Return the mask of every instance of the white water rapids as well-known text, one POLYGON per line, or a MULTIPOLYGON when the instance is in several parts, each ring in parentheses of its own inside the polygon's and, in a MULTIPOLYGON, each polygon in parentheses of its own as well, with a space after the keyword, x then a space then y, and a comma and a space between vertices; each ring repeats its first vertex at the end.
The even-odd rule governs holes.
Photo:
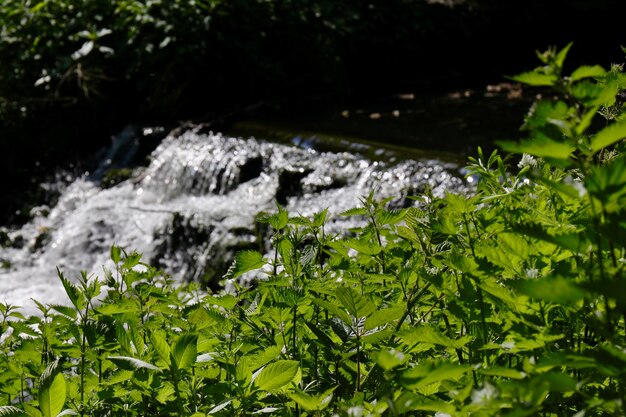
POLYGON ((348 220, 336 214, 359 204, 359 199, 374 188, 378 197, 394 196, 398 205, 407 204, 405 197, 429 184, 435 195, 441 195, 446 189, 463 187, 457 168, 435 160, 405 161, 395 164, 370 161, 348 153, 327 153, 247 139, 238 139, 215 134, 204 135, 188 132, 178 136, 168 136, 151 155, 149 166, 135 170, 133 177, 109 189, 100 188, 99 182, 88 176, 77 178, 64 189, 57 204, 46 215, 44 209, 22 228, 6 231, 11 242, 24 242, 0 247, 0 301, 23 307, 22 313, 35 312, 31 298, 50 304, 68 304, 55 270, 57 265, 69 279, 77 277, 81 269, 102 277, 103 266, 110 267, 109 252, 112 243, 143 253, 143 260, 161 267, 179 280, 219 279, 232 260, 233 253, 241 249, 266 247, 259 241, 254 219, 260 211, 273 211, 277 199, 293 214, 309 215, 328 207, 332 216, 330 228, 345 227, 348 220))

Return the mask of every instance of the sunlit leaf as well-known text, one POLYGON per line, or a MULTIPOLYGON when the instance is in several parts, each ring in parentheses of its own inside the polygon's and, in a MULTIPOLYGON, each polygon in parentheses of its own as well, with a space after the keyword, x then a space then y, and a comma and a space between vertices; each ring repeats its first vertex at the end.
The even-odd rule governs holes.
POLYGON ((513 281, 509 284, 522 293, 534 299, 563 304, 572 304, 584 298, 585 292, 578 286, 571 281, 563 277, 558 276, 554 277, 550 277, 513 281))
POLYGON ((242 251, 237 254, 234 262, 230 268, 228 272, 228 276, 232 278, 236 278, 246 272, 253 270, 258 269, 265 265, 265 261, 263 260, 263 256, 257 251, 248 250, 246 251, 242 251))
POLYGON ((552 74, 548 74, 537 71, 529 71, 510 77, 510 79, 525 84, 532 86, 553 86, 558 79, 556 75, 552 74))
POLYGON ((570 76, 570 80, 573 82, 580 80, 584 78, 593 77, 598 77, 603 76, 606 72, 602 67, 598 65, 590 66, 583 65, 574 70, 570 76))
POLYGON ((623 139, 626 138, 626 122, 619 122, 612 124, 598 132, 591 140, 591 148, 594 153, 606 147, 610 146, 623 139))
POLYGON ((299 368, 298 362, 290 360, 280 360, 266 366, 258 375, 254 382, 259 389, 265 391, 275 391, 294 381, 299 368))
POLYGON ((161 371, 158 367, 142 360, 136 358, 124 356, 110 356, 106 358, 111 361, 115 364, 122 369, 127 370, 134 370, 145 369, 153 371, 161 371))
POLYGON ((195 363, 197 354, 197 344, 198 336, 194 334, 185 334, 176 341, 171 353, 173 360, 173 362, 177 369, 185 369, 191 366, 195 363))

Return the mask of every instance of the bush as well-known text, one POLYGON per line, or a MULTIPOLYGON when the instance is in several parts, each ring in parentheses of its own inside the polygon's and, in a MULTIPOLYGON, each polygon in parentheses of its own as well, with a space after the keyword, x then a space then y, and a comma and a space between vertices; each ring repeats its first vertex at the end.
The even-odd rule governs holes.
POLYGON ((340 215, 362 217, 365 226, 352 230, 351 237, 331 236, 324 232, 327 210, 310 217, 292 216, 279 205, 276 214, 261 214, 258 220, 272 227, 274 253, 268 257, 253 251, 240 252, 226 277, 234 292, 207 296, 194 287, 174 286, 164 274, 140 262, 140 255, 113 246, 110 255, 116 269, 107 272, 102 283, 83 274, 75 285, 58 272, 72 306, 39 305, 41 316, 24 318, 13 306, 1 304, 0 415, 56 416, 65 408, 87 415, 239 415, 268 412, 277 415, 477 415, 624 416, 626 298, 623 289, 626 242, 625 215, 626 159, 616 152, 626 134, 619 94, 626 86, 621 68, 582 67, 565 77, 561 70, 568 49, 541 54, 544 66, 514 78, 521 82, 554 87, 561 96, 537 101, 525 119, 530 138, 520 143, 502 143, 506 149, 525 153, 513 175, 497 152, 470 160, 470 175, 479 181, 475 195, 418 196, 416 207, 392 211, 370 193, 358 206, 340 215), (263 272, 255 288, 241 288, 235 279, 256 269, 263 272), (591 134, 598 110, 609 123, 591 134), (101 303, 94 302, 104 285, 109 288, 101 303))

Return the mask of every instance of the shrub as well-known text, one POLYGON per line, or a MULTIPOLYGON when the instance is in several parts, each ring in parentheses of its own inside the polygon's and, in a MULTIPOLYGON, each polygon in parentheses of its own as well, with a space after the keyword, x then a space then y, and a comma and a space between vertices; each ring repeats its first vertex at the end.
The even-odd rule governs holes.
POLYGON ((626 162, 615 150, 626 133, 619 93, 625 88, 621 68, 580 67, 568 76, 561 74, 567 48, 539 55, 545 66, 513 78, 527 84, 554 87, 559 97, 537 101, 524 120, 530 137, 520 143, 503 142, 504 149, 525 153, 513 175, 497 152, 471 159, 469 170, 478 183, 475 195, 416 196, 416 206, 393 211, 369 194, 358 206, 339 215, 361 217, 365 222, 346 237, 325 234, 326 210, 309 217, 293 216, 279 205, 276 213, 258 216, 272 228, 274 252, 268 258, 255 251, 240 252, 226 277, 235 292, 205 295, 195 287, 174 286, 164 274, 140 262, 140 255, 112 247, 111 258, 116 267, 100 282, 83 274, 75 285, 58 272, 72 306, 39 305, 41 316, 24 318, 12 305, 0 304, 2 343, 0 390, 0 415, 57 416, 64 408, 85 415, 241 415, 253 413, 283 415, 382 415, 491 416, 495 415, 624 416, 626 298, 624 294, 626 162), (263 271, 255 287, 240 287, 235 279, 254 270, 263 271), (597 112, 605 116, 607 125, 593 128, 597 112), (94 303, 104 285, 109 288, 101 303, 94 303))

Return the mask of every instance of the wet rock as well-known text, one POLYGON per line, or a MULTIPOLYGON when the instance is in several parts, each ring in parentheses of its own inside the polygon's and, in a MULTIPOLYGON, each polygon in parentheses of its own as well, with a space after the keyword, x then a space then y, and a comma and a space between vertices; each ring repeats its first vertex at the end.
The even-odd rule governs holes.
POLYGON ((264 164, 263 158, 260 156, 256 156, 246 160, 240 168, 239 179, 239 183, 242 184, 260 176, 263 170, 264 164))
POLYGON ((30 248, 31 252, 36 252, 46 246, 51 240, 51 235, 49 229, 44 227, 40 229, 40 233, 36 237, 30 248))
POLYGON ((280 172, 278 182, 278 187, 276 193, 276 200, 279 204, 286 205, 288 196, 289 197, 302 195, 303 191, 303 187, 302 180, 314 170, 301 168, 299 169, 286 169, 280 172))
POLYGON ((1 230, 0 228, 0 247, 9 247, 11 244, 11 240, 8 234, 5 230, 1 230))
POLYGON ((131 168, 119 168, 117 169, 111 169, 106 172, 101 180, 100 184, 103 189, 107 189, 112 187, 132 177, 134 172, 131 168))

